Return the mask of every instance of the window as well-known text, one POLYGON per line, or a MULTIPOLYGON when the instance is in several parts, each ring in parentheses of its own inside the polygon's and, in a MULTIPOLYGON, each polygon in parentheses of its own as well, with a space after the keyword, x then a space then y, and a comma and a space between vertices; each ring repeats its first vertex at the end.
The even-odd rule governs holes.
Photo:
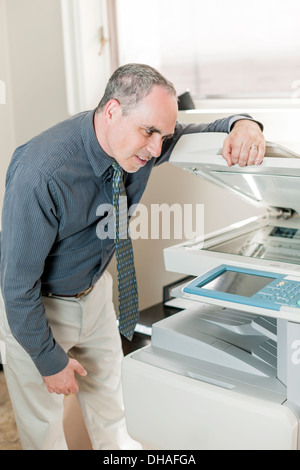
POLYGON ((299 30, 300 4, 299 0, 209 0, 152 0, 148 3, 141 0, 116 0, 116 17, 118 28, 119 63, 140 62, 147 63, 157 68, 173 82, 179 94, 189 89, 194 97, 249 97, 278 98, 295 96, 300 85, 300 37, 299 30))

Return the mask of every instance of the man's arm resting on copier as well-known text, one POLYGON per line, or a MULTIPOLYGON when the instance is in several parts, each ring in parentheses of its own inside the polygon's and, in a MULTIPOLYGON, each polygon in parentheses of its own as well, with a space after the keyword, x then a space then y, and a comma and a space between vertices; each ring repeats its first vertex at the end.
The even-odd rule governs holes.
POLYGON ((228 137, 224 141, 223 151, 222 155, 229 166, 237 163, 242 166, 261 163, 265 152, 265 140, 262 132, 263 128, 262 124, 256 121, 248 114, 240 114, 222 118, 208 124, 204 123, 197 124, 197 123, 184 124, 179 122, 176 124, 174 136, 164 143, 161 156, 156 159, 155 166, 169 160, 170 156, 175 145, 182 135, 196 133, 217 132, 228 133, 228 137))

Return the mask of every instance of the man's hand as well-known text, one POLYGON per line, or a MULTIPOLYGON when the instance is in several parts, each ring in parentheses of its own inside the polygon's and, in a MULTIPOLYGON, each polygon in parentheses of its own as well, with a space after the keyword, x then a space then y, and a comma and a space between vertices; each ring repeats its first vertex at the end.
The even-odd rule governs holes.
POLYGON ((257 123, 246 119, 244 120, 240 120, 235 123, 233 129, 227 137, 224 142, 222 155, 227 162, 228 166, 231 166, 237 164, 242 167, 248 165, 259 165, 263 160, 266 148, 264 136, 257 123))
POLYGON ((69 363, 67 365, 63 370, 56 374, 49 376, 43 377, 44 382, 47 388, 50 393, 54 393, 67 395, 71 393, 75 393, 76 394, 79 390, 78 384, 75 378, 75 372, 82 376, 88 375, 86 371, 79 362, 73 359, 69 359, 69 363))

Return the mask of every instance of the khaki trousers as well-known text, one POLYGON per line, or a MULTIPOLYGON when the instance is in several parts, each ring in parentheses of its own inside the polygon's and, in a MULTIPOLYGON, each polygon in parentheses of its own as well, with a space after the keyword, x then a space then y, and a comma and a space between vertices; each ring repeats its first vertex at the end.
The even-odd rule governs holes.
MULTIPOLYGON (((56 340, 72 358, 78 360, 87 371, 87 377, 76 376, 79 386, 77 397, 91 442, 94 450, 107 449, 140 449, 139 445, 128 436, 125 423, 121 384, 121 363, 123 356, 121 342, 112 301, 112 278, 106 271, 93 289, 87 296, 80 299, 64 297, 43 297, 47 319, 56 340)), ((6 364, 4 364, 4 371, 23 450, 68 450, 63 427, 63 395, 49 393, 37 369, 29 356, 11 334, 6 318, 2 296, 0 302, 0 339, 5 346, 6 364)))

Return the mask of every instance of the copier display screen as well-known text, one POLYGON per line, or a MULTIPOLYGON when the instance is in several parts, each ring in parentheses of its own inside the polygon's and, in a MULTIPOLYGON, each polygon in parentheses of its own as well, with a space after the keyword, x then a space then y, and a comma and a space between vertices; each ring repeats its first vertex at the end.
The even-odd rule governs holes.
POLYGON ((269 283, 274 280, 274 278, 256 275, 237 272, 233 271, 225 270, 217 277, 206 284, 202 284, 201 287, 207 289, 233 294, 241 296, 250 297, 259 291, 269 283))

